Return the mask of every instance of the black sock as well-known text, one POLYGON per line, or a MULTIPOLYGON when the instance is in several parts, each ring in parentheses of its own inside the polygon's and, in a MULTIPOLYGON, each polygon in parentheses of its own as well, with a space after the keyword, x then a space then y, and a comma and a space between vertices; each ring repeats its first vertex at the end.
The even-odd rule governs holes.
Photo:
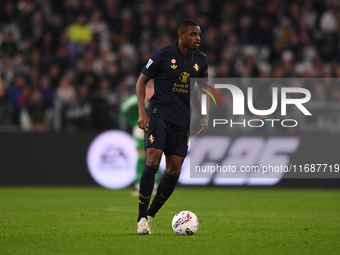
POLYGON ((178 179, 171 176, 166 173, 165 173, 158 187, 157 192, 147 213, 147 215, 154 217, 155 215, 163 205, 173 192, 177 183, 178 179))
POLYGON ((145 165, 141 178, 140 182, 139 195, 139 215, 137 220, 139 223, 139 220, 143 217, 147 217, 147 212, 154 184, 155 175, 158 170, 159 169, 154 169, 146 165, 145 165))

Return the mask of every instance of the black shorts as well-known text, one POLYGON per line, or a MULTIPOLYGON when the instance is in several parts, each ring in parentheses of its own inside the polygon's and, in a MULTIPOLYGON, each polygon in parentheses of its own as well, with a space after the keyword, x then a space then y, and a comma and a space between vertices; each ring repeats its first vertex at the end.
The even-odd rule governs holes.
POLYGON ((151 147, 160 149, 164 151, 164 154, 168 156, 173 155, 177 155, 185 157, 187 154, 189 138, 189 130, 183 127, 172 124, 160 118, 149 117, 149 124, 148 129, 150 130, 145 132, 145 149, 151 147))

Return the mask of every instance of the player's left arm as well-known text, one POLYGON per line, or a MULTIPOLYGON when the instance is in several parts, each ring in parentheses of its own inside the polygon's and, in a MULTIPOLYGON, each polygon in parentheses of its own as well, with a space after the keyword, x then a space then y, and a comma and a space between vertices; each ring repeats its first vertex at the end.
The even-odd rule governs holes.
MULTIPOLYGON (((201 129, 195 134, 198 135, 203 133, 208 129, 209 117, 209 107, 210 103, 208 95, 206 98, 206 115, 203 115, 200 121, 201 129)), ((206 64, 205 68, 203 68, 199 76, 197 77, 202 78, 207 78, 208 81, 208 62, 206 62, 206 64)), ((201 105, 202 105, 201 96, 202 94, 206 94, 205 92, 200 89, 198 91, 199 100, 201 105)))

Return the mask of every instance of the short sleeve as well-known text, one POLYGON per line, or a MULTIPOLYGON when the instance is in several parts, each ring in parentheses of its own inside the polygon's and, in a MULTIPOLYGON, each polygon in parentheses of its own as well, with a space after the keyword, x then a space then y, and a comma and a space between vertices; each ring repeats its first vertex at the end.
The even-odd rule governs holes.
POLYGON ((198 77, 201 78, 208 78, 208 60, 206 56, 205 58, 205 64, 200 73, 198 77))
POLYGON ((152 79, 157 75, 161 61, 160 51, 156 50, 151 55, 147 63, 142 70, 142 74, 143 74, 149 78, 152 79))

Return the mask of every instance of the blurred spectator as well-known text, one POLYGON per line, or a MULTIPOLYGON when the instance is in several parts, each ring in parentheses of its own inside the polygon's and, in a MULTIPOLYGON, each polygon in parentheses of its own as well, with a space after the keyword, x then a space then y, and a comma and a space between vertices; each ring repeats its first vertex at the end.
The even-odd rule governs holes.
POLYGON ((121 17, 121 26, 119 29, 120 36, 121 38, 121 42, 126 43, 130 42, 135 43, 137 43, 138 42, 136 37, 133 35, 135 35, 137 31, 136 22, 134 21, 134 17, 131 10, 125 9, 126 10, 122 10, 121 17))
POLYGON ((65 30, 61 32, 59 40, 59 46, 64 47, 66 50, 71 62, 74 63, 76 60, 78 54, 78 50, 76 44, 69 41, 67 30, 65 30))
POLYGON ((40 84, 39 89, 40 87, 40 92, 41 92, 44 103, 45 110, 46 109, 52 108, 53 104, 53 91, 51 88, 50 84, 50 80, 48 76, 46 75, 44 75, 40 80, 40 84))
POLYGON ((68 52, 66 47, 59 47, 57 50, 56 55, 54 58, 53 63, 60 68, 60 71, 61 75, 65 74, 67 71, 73 68, 73 64, 68 54, 68 52))
POLYGON ((81 84, 86 87, 92 92, 93 92, 98 89, 98 83, 99 79, 97 75, 93 70, 93 63, 91 62, 87 62, 89 63, 85 63, 85 65, 82 71, 78 73, 77 78, 78 83, 81 84))
POLYGON ((18 48, 17 44, 14 40, 13 33, 9 31, 9 32, 6 33, 4 42, 1 44, 1 48, 6 56, 6 55, 10 57, 14 57, 17 53, 18 52, 18 48))
POLYGON ((86 18, 86 20, 89 20, 93 14, 93 10, 95 10, 95 4, 93 0, 82 0, 81 2, 80 0, 80 5, 78 10, 80 14, 81 13, 84 14, 86 18))
POLYGON ((70 24, 75 21, 77 13, 77 11, 75 5, 76 2, 73 0, 65 0, 64 3, 62 14, 62 19, 65 23, 66 24, 70 24))
POLYGON ((58 131, 61 131, 63 127, 63 122, 62 116, 64 108, 74 100, 76 99, 76 92, 72 85, 71 84, 71 77, 69 76, 63 76, 57 89, 55 94, 54 105, 54 129, 58 131))
POLYGON ((105 0, 104 13, 105 20, 107 21, 108 26, 109 26, 111 31, 118 31, 119 28, 121 24, 120 17, 120 12, 121 12, 118 8, 117 0, 105 0))
POLYGON ((52 0, 42 0, 40 3, 40 7, 42 11, 44 16, 48 22, 51 22, 52 20, 53 15, 52 4, 52 0))
POLYGON ((30 25, 28 29, 25 31, 24 36, 31 36, 36 43, 41 44, 41 42, 43 35, 47 28, 46 24, 42 11, 38 9, 34 12, 33 16, 30 21, 30 25))
POLYGON ((54 64, 49 69, 48 74, 50 79, 51 87, 54 91, 59 85, 60 75, 60 69, 58 65, 54 64))
POLYGON ((14 58, 13 60, 14 72, 16 73, 27 74, 29 70, 28 65, 25 61, 22 55, 21 54, 17 54, 14 58))
POLYGON ((310 28, 316 28, 316 24, 318 16, 317 12, 314 8, 313 10, 313 2, 310 0, 305 0, 303 4, 302 11, 302 15, 306 20, 310 28))
POLYGON ((115 55, 109 50, 107 46, 105 48, 104 46, 102 47, 98 58, 94 60, 93 67, 93 68, 97 75, 101 76, 102 78, 105 74, 106 67, 110 65, 115 59, 115 55))
POLYGON ((223 9, 221 14, 221 18, 223 22, 224 21, 228 22, 231 28, 234 29, 237 27, 237 23, 239 14, 238 15, 237 7, 236 3, 233 1, 228 1, 223 5, 223 9))
POLYGON ((40 49, 36 48, 32 50, 30 54, 30 62, 29 60, 30 69, 36 69, 37 72, 41 72, 46 69, 45 68, 43 61, 43 58, 41 57, 41 53, 40 49))
POLYGON ((338 24, 340 16, 339 9, 339 3, 336 1, 332 1, 332 3, 330 7, 327 11, 323 13, 320 19, 320 26, 321 30, 325 33, 333 33, 337 31, 338 24))
POLYGON ((11 1, 7 0, 3 5, 3 8, 0 9, 0 22, 3 22, 4 24, 8 24, 16 22, 18 18, 18 12, 14 5, 15 4, 11 1))
POLYGON ((68 37, 70 41, 75 43, 79 45, 85 44, 89 44, 92 40, 93 38, 93 34, 92 30, 90 26, 86 24, 86 16, 83 14, 79 14, 76 19, 76 22, 71 24, 68 29, 68 37))
POLYGON ((270 50, 269 59, 268 57, 269 62, 273 65, 276 65, 279 61, 280 63, 281 59, 283 51, 283 46, 281 41, 277 39, 273 42, 271 49, 270 50))
POLYGON ((31 37, 28 36, 23 39, 20 44, 20 50, 23 56, 26 60, 26 61, 29 60, 29 56, 35 45, 31 37))
POLYGON ((54 40, 53 42, 53 34, 48 31, 44 33, 43 36, 41 43, 40 42, 39 47, 41 50, 43 59, 43 63, 48 65, 51 61, 56 49, 56 44, 54 40))
POLYGON ((49 28, 49 32, 52 34, 53 42, 57 43, 59 40, 60 35, 64 26, 64 21, 62 20, 62 16, 58 13, 54 13, 56 14, 53 14, 51 21, 50 19, 49 28))
POLYGON ((12 60, 8 59, 6 59, 3 65, 3 83, 5 87, 5 89, 8 89, 14 79, 15 75, 16 74, 14 69, 12 60))
POLYGON ((46 122, 46 117, 45 113, 46 111, 43 97, 41 91, 38 89, 34 89, 32 92, 30 99, 30 102, 28 106, 28 112, 29 114, 32 127, 33 130, 42 130, 45 128, 46 122))
POLYGON ((99 85, 99 89, 92 101, 92 113, 93 127, 97 130, 102 130, 118 128, 119 108, 119 104, 118 93, 113 90, 110 85, 110 81, 104 78, 99 85))
POLYGON ((102 46, 107 46, 107 45, 109 41, 109 33, 108 28, 106 24, 102 19, 102 14, 100 10, 96 10, 92 13, 90 22, 89 24, 92 30, 95 37, 97 36, 99 39, 101 47, 102 46))
POLYGON ((90 130, 90 119, 92 108, 90 104, 89 97, 89 91, 88 87, 84 85, 80 85, 77 90, 72 99, 63 105, 62 112, 62 129, 66 131, 81 131, 90 130))
POLYGON ((105 78, 106 79, 108 80, 110 84, 110 88, 112 89, 116 89, 118 86, 119 82, 122 78, 120 74, 120 70, 118 65, 114 63, 112 63, 108 65, 106 73, 105 78))
POLYGON ((267 19, 263 18, 261 18, 259 22, 259 25, 257 30, 255 34, 254 35, 254 39, 257 44, 257 45, 261 45, 270 46, 270 45, 274 38, 273 32, 271 28, 267 19))
POLYGON ((237 34, 239 39, 239 43, 243 44, 241 45, 246 45, 254 43, 254 36, 252 33, 253 31, 251 27, 251 21, 250 17, 246 16, 245 16, 241 18, 239 22, 239 29, 237 30, 237 34))
POLYGON ((2 124, 6 123, 7 118, 6 113, 7 115, 7 106, 6 97, 6 92, 2 77, 0 72, 0 124, 2 124))
POLYGON ((22 96, 24 90, 26 90, 26 95, 27 93, 27 86, 25 78, 21 75, 17 75, 14 79, 14 81, 8 89, 7 92, 7 98, 9 107, 11 122, 14 124, 19 125, 19 119, 21 108, 25 103, 25 97, 22 96))
POLYGON ((158 14, 155 21, 156 25, 153 35, 155 36, 159 36, 168 32, 167 21, 167 16, 164 14, 158 14))
POLYGON ((35 8, 35 4, 33 1, 29 0, 20 0, 17 5, 17 7, 19 11, 19 24, 22 29, 23 33, 27 33, 27 30, 29 30, 30 19, 35 8))

